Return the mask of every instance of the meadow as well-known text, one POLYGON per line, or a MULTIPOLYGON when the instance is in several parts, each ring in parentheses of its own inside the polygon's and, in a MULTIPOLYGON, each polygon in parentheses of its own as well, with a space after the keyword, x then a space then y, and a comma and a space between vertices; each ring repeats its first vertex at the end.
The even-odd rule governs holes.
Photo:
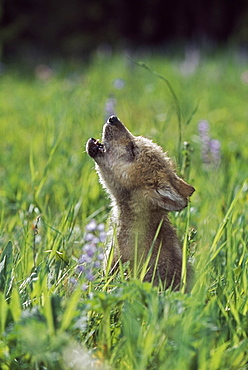
POLYGON ((226 51, 210 57, 202 54, 172 57, 144 54, 130 58, 124 54, 112 55, 97 55, 88 63, 73 62, 67 63, 57 62, 28 68, 5 65, 0 78, 0 369, 156 369, 243 370, 248 368, 247 220, 248 202, 247 164, 248 158, 247 133, 248 111, 248 60, 233 52, 226 51), (166 291, 143 282, 140 275, 121 272, 114 275, 103 272, 101 265, 109 214, 109 201, 98 181, 93 161, 85 152, 86 141, 91 137, 100 138, 102 126, 108 116, 114 112, 133 133, 151 138, 165 149, 177 164, 178 171, 196 190, 187 209, 179 213, 170 213, 170 219, 177 229, 184 250, 194 267, 195 274, 190 293, 166 291))

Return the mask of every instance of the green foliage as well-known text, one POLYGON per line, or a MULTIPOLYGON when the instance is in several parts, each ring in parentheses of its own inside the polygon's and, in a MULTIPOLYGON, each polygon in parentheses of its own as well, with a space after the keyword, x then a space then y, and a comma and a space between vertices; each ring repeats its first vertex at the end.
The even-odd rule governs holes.
MULTIPOLYGON (((247 128, 247 87, 242 79, 244 67, 229 58, 213 57, 202 61, 191 75, 182 74, 182 62, 158 57, 144 58, 149 69, 158 71, 165 80, 158 78, 123 56, 113 56, 110 60, 97 56, 89 66, 55 64, 45 78, 36 73, 23 76, 15 70, 5 72, 0 78, 0 205, 0 369, 94 369, 98 368, 123 369, 246 369, 248 340, 247 251, 247 162, 248 150, 245 140, 247 128), (85 143, 89 137, 99 137, 106 116, 105 103, 110 96, 115 96, 117 114, 133 133, 151 137, 168 151, 171 157, 181 158, 180 171, 196 189, 188 209, 170 216, 177 229, 182 242, 184 256, 188 255, 194 265, 195 275, 190 293, 184 293, 185 284, 179 292, 164 291, 141 281, 143 270, 134 272, 127 280, 128 266, 123 266, 120 274, 106 275, 100 270, 91 282, 78 269, 78 260, 86 240, 85 227, 92 218, 105 223, 108 213, 108 202, 96 176, 93 161, 85 154, 85 143), (210 163, 202 163, 201 144, 197 126, 201 119, 209 120, 211 136, 221 141, 221 163, 215 167, 210 163), (180 106, 180 129, 178 123, 178 112, 175 108, 175 96, 180 106), (117 78, 125 81, 118 90, 115 84, 117 78), (186 143, 178 149, 179 134, 186 143), (168 81, 173 88, 174 96, 163 81, 168 81)), ((181 276, 184 284, 186 265, 181 276)))

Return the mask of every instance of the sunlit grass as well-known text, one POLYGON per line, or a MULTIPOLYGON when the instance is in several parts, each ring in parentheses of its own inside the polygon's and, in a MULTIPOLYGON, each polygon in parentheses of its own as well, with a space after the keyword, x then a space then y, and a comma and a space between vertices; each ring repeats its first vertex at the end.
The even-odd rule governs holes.
POLYGON ((248 151, 245 139, 247 130, 247 86, 241 79, 246 67, 227 54, 202 60, 190 74, 185 67, 185 61, 160 57, 136 57, 169 81, 180 105, 182 141, 189 141, 180 154, 178 150, 179 126, 175 101, 165 82, 123 56, 96 57, 90 65, 52 65, 52 74, 45 80, 31 71, 25 76, 19 71, 6 69, 0 80, 0 329, 0 368, 5 369, 39 368, 58 369, 82 368, 82 361, 90 369, 104 366, 116 369, 247 369, 247 317, 248 311, 247 284, 247 161, 248 151), (116 113, 133 133, 148 136, 161 145, 177 162, 181 155, 183 165, 178 169, 196 189, 191 201, 189 210, 170 215, 184 247, 194 266, 195 274, 191 293, 161 291, 147 283, 143 283, 136 272, 127 280, 128 266, 124 266, 120 274, 106 275, 100 270, 91 281, 77 268, 85 241, 85 227, 91 219, 106 223, 109 209, 109 202, 98 181, 93 162, 85 153, 85 143, 89 137, 99 137, 107 113, 105 107, 107 99, 113 95, 116 101, 116 113), (211 128, 210 135, 221 143, 221 161, 218 167, 203 162, 198 127, 199 120, 207 120, 211 128), (120 78, 121 84, 115 83, 120 78))

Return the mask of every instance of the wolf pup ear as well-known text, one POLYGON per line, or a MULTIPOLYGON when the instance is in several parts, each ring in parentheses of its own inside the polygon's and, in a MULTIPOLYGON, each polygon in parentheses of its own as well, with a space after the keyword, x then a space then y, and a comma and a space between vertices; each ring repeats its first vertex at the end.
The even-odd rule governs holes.
POLYGON ((186 207, 188 203, 188 197, 192 195, 195 190, 193 187, 177 176, 177 175, 173 174, 168 182, 163 186, 159 187, 156 191, 157 195, 156 197, 161 207, 169 211, 179 211, 186 207), (159 200, 158 198, 157 196, 159 196, 159 200))

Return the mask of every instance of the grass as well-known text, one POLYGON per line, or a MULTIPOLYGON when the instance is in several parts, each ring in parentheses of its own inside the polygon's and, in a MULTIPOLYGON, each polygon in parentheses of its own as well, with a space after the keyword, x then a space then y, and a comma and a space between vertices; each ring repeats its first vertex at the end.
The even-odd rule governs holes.
POLYGON ((0 368, 5 369, 176 369, 247 369, 248 328, 247 261, 247 164, 248 150, 246 141, 248 108, 247 103, 247 84, 244 79, 245 65, 235 59, 230 52, 202 59, 193 72, 189 73, 184 61, 160 56, 142 56, 142 63, 163 76, 165 81, 121 55, 109 57, 96 56, 89 65, 56 63, 45 78, 32 71, 25 72, 9 66, 0 78, 0 233, 0 368), (106 100, 114 96, 116 103, 116 113, 133 133, 150 137, 168 151, 179 164, 179 170, 196 189, 189 210, 169 215, 182 240, 184 254, 188 253, 194 265, 195 275, 191 293, 160 291, 136 277, 126 280, 124 272, 114 276, 104 274, 98 269, 95 278, 90 280, 77 267, 87 235, 85 228, 93 218, 107 224, 109 203, 99 183, 91 159, 85 154, 85 143, 89 137, 99 137, 106 115, 106 100), (199 120, 208 120, 211 128, 209 135, 221 142, 221 161, 219 166, 203 162, 201 141, 198 130, 199 120), (179 137, 191 144, 178 149, 179 137), (119 90, 114 83, 118 78, 123 82, 119 90))

